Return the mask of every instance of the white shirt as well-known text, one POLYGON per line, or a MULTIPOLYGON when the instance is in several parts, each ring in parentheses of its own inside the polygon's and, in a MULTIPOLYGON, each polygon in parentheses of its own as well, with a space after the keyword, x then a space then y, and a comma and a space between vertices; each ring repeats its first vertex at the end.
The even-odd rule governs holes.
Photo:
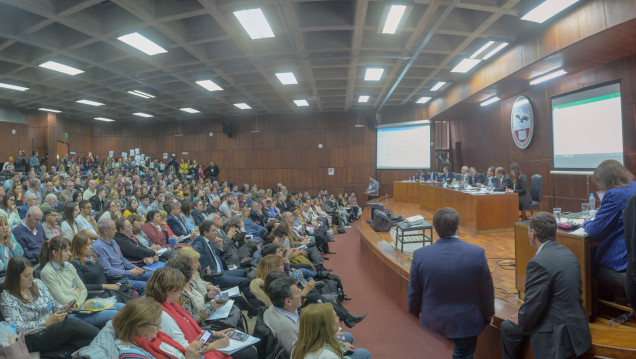
POLYGON ((84 217, 80 214, 76 219, 77 227, 78 232, 81 232, 86 229, 90 232, 96 235, 98 235, 97 234, 92 224, 84 217))

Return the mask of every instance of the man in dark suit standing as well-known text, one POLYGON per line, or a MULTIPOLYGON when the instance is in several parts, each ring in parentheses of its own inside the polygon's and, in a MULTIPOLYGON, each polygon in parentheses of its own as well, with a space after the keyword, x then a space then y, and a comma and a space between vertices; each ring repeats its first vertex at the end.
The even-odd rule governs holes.
POLYGON ((492 278, 483 248, 463 242, 457 236, 460 218, 455 209, 447 207, 436 211, 433 220, 433 225, 440 237, 436 243, 416 250, 413 255, 407 300, 408 312, 420 318, 420 324, 448 338, 454 339, 453 359, 473 358, 478 336, 494 315, 494 292, 492 278))
POLYGON ((494 187, 494 191, 499 192, 503 192, 507 189, 512 189, 513 187, 513 183, 511 178, 507 175, 502 167, 497 167, 495 174, 496 179, 495 179, 493 184, 495 188, 494 187))
POLYGON ((478 187, 478 184, 482 184, 486 181, 485 180, 482 174, 477 172, 475 168, 470 166, 468 180, 468 184, 474 187, 478 187))
POLYGON ((527 263, 526 274, 525 301, 517 313, 501 324, 501 334, 504 359, 516 358, 524 336, 529 335, 532 352, 535 358, 563 359, 581 356, 591 347, 591 336, 586 312, 582 305, 582 291, 580 265, 575 255, 568 248, 556 243, 557 224, 553 215, 546 212, 538 212, 530 218, 528 229, 530 244, 538 249, 536 255, 527 263))

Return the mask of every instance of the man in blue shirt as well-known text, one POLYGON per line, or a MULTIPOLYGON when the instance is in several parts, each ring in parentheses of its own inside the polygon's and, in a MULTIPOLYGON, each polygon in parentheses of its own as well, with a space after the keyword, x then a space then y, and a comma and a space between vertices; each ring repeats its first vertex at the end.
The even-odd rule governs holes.
POLYGON ((42 222, 43 214, 40 208, 34 205, 27 210, 24 220, 13 228, 12 233, 18 243, 23 249, 25 257, 33 261, 34 263, 38 261, 41 247, 46 240, 43 227, 40 222, 42 222))
POLYGON ((145 283, 150 277, 152 272, 144 270, 134 265, 124 258, 118 245, 113 239, 117 231, 114 221, 110 219, 103 219, 98 224, 99 238, 93 243, 93 251, 97 256, 98 261, 104 268, 104 273, 110 277, 122 277, 128 280, 135 290, 141 295, 144 293, 145 283))

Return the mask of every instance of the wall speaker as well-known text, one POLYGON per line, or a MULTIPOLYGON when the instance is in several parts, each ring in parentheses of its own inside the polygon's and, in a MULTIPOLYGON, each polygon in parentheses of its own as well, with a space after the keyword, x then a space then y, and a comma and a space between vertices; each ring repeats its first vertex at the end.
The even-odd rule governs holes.
POLYGON ((233 127, 230 121, 225 120, 225 121, 222 122, 222 126, 223 132, 228 138, 231 138, 233 133, 233 127))
POLYGON ((378 128, 377 127, 376 121, 374 116, 370 115, 365 117, 367 125, 368 128, 373 130, 374 129, 378 128))

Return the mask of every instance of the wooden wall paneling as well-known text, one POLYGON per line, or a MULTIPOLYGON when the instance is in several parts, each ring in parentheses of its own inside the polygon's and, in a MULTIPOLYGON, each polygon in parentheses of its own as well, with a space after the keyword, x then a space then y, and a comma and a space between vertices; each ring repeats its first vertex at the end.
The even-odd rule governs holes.
POLYGON ((555 25, 556 35, 556 43, 558 48, 562 49, 577 42, 581 40, 580 33, 579 20, 580 12, 575 11, 564 14, 560 19, 555 25))
POLYGON ((632 19, 636 16, 636 2, 629 0, 619 0, 617 1, 608 1, 604 2, 605 8, 605 20, 608 27, 610 27, 632 19))

